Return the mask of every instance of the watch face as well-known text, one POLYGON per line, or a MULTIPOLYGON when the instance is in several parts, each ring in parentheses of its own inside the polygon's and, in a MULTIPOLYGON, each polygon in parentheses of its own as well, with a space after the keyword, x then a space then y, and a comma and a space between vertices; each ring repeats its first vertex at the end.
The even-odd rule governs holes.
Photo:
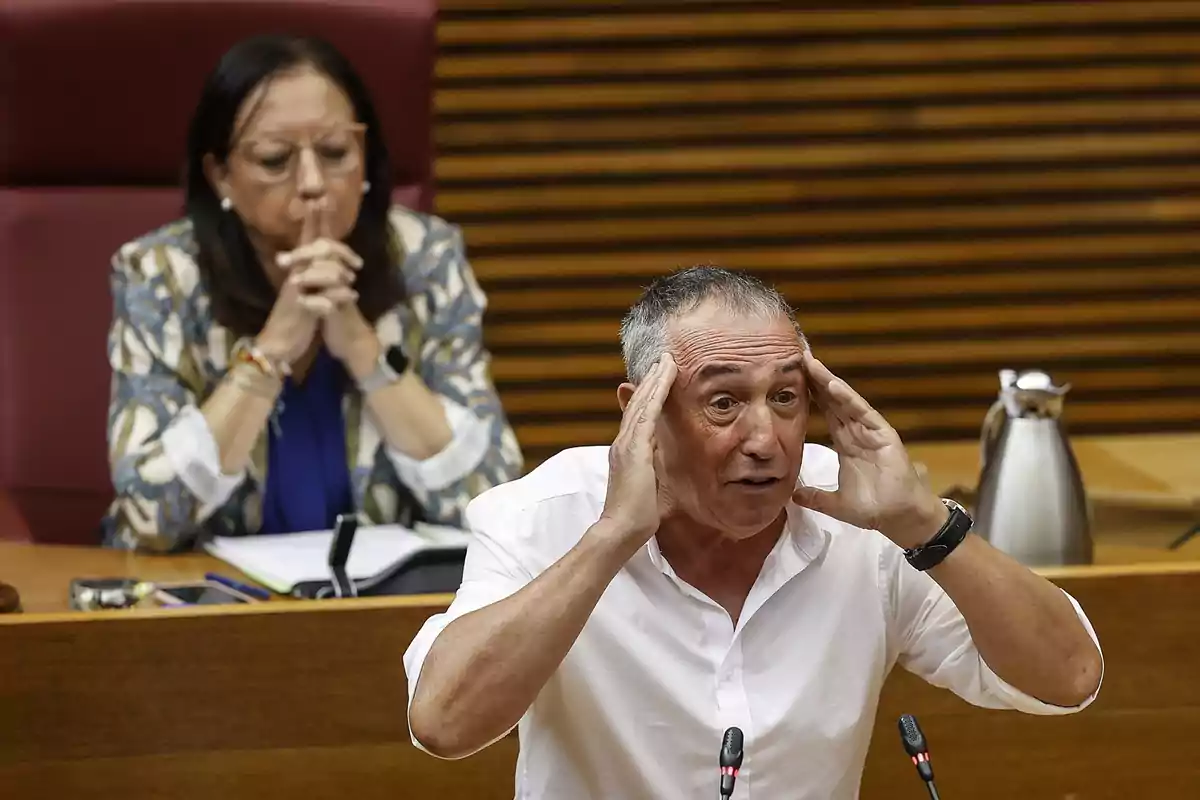
POLYGON ((396 345, 387 349, 385 357, 387 363, 398 375, 402 375, 408 368, 409 361, 403 350, 400 346, 396 345))

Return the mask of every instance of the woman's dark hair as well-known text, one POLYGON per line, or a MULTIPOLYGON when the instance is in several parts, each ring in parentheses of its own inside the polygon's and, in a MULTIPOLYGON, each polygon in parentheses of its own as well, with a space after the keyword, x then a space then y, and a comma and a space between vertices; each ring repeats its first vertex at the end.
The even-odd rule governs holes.
POLYGON ((239 336, 252 336, 261 331, 275 301, 275 292, 262 268, 243 224, 236 214, 222 210, 218 196, 206 178, 203 163, 208 153, 224 164, 229 158, 236 119, 243 102, 260 83, 283 71, 307 65, 329 78, 350 98, 357 122, 365 124, 365 177, 371 188, 364 196, 356 223, 346 242, 364 260, 356 281, 360 309, 368 321, 373 323, 403 298, 403 284, 396 271, 397 258, 388 222, 392 190, 390 162, 380 125, 367 89, 346 58, 330 44, 317 38, 270 34, 243 40, 226 52, 206 80, 188 131, 185 173, 185 210, 193 225, 200 274, 210 294, 215 319, 239 336))

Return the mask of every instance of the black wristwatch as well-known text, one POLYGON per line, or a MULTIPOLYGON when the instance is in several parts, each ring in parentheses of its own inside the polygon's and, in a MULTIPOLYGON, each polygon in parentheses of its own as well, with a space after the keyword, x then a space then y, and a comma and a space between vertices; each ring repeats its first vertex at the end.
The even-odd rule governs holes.
POLYGON ((909 564, 920 571, 925 571, 939 564, 962 542, 973 527, 973 520, 964 507, 950 499, 942 498, 950 513, 942 528, 926 544, 905 550, 905 556, 909 564))
POLYGON ((380 354, 375 369, 372 374, 359 383, 360 390, 364 395, 391 384, 399 380, 408 369, 410 365, 410 361, 401 345, 393 345, 383 350, 380 354))

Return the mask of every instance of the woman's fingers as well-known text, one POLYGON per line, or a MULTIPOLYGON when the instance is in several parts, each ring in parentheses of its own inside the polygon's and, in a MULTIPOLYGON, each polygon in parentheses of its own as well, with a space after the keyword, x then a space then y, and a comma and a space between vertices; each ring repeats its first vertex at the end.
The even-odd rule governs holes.
POLYGON ((335 307, 333 301, 323 294, 302 295, 296 301, 309 312, 318 317, 324 317, 331 313, 335 307))
POLYGON ((325 291, 321 294, 333 303, 335 307, 341 307, 345 305, 357 302, 359 296, 358 292, 347 286, 338 286, 325 291))
POLYGON ((318 317, 323 317, 327 316, 343 306, 357 302, 359 294, 349 287, 339 286, 316 293, 303 295, 297 298, 297 302, 308 311, 318 317))
POLYGON ((324 237, 307 244, 303 244, 291 251, 278 254, 275 260, 279 266, 285 268, 292 268, 310 262, 325 260, 337 260, 343 263, 348 267, 357 270, 362 266, 362 259, 346 244, 335 239, 324 237))
POLYGON ((354 272, 337 261, 323 261, 316 262, 304 269, 293 273, 289 278, 289 282, 299 287, 302 291, 307 292, 340 286, 348 286, 353 284, 356 276, 354 272))

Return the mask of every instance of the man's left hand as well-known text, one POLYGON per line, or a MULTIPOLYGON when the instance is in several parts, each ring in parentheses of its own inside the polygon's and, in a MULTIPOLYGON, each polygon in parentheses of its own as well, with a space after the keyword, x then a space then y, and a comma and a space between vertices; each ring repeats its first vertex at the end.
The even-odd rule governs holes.
POLYGON ((836 492, 800 486, 792 497, 796 503, 861 528, 878 530, 902 548, 918 547, 934 536, 947 518, 948 510, 937 496, 921 479, 909 458, 899 435, 868 402, 809 352, 803 361, 811 395, 824 414, 833 446, 839 456, 839 480, 836 492))

